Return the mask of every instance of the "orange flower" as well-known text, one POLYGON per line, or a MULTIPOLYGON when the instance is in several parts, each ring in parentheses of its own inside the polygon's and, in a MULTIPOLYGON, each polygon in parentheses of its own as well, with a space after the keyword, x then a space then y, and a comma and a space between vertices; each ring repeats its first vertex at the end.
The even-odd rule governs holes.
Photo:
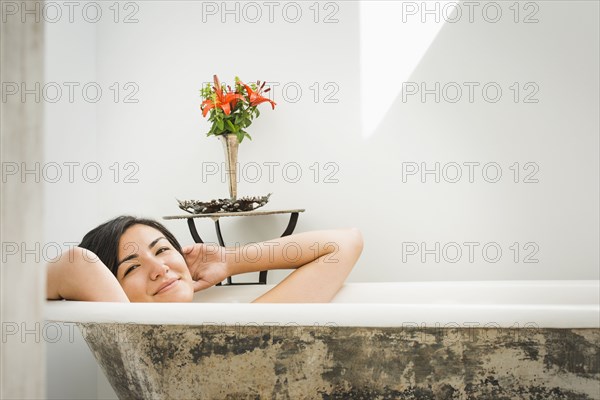
MULTIPOLYGON (((256 106, 264 102, 270 102, 273 110, 276 104, 276 103, 271 100, 267 98, 262 96, 262 91, 264 87, 266 82, 263 82, 259 87, 258 91, 254 92, 251 87, 241 82, 245 88, 249 96, 249 101, 251 106, 256 106)), ((265 93, 271 89, 269 88, 265 90, 265 93)))
POLYGON ((228 116, 237 103, 238 100, 243 99, 242 95, 235 93, 224 93, 222 89, 219 81, 217 75, 214 75, 214 87, 215 95, 213 99, 207 99, 201 104, 201 108, 204 118, 210 110, 214 108, 221 108, 227 116, 228 116))

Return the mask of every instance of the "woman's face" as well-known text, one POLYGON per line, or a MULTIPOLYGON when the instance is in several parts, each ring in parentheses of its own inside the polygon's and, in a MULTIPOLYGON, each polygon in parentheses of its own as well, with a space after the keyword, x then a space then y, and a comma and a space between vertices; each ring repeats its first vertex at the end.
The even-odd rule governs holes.
POLYGON ((147 225, 137 224, 126 229, 119 241, 117 279, 131 302, 188 302, 192 300, 193 294, 193 281, 183 256, 176 250, 160 231, 147 225))

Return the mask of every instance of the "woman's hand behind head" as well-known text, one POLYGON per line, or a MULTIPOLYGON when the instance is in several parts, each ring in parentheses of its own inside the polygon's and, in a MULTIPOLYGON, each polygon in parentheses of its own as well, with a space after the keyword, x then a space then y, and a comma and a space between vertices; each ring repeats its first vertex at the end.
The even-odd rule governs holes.
POLYGON ((194 281, 194 291, 199 291, 215 285, 222 281, 231 275, 230 270, 226 261, 224 248, 213 244, 196 244, 183 247, 183 252, 185 260, 194 281))

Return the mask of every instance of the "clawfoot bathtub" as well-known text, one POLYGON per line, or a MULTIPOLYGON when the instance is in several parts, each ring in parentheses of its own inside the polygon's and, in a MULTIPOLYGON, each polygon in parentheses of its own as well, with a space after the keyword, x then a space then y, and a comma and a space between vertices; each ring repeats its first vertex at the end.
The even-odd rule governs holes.
POLYGON ((194 303, 135 304, 68 302, 48 302, 46 312, 47 321, 76 322, 118 396, 123 399, 576 399, 600 399, 600 287, 598 281, 482 281, 462 282, 348 283, 330 304, 247 304, 273 286, 214 287, 196 294, 194 303))

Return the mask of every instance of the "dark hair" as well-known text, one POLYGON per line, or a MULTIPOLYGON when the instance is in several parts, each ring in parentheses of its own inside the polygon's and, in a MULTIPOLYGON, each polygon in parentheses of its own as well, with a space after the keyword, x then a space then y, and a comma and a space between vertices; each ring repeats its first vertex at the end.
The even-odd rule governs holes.
POLYGON ((120 216, 98 226, 87 233, 82 240, 79 246, 93 252, 111 271, 116 277, 118 266, 118 251, 119 241, 121 237, 126 230, 134 225, 139 224, 146 225, 160 231, 176 250, 182 254, 181 246, 175 237, 163 225, 156 221, 148 219, 138 218, 131 216, 120 216))

